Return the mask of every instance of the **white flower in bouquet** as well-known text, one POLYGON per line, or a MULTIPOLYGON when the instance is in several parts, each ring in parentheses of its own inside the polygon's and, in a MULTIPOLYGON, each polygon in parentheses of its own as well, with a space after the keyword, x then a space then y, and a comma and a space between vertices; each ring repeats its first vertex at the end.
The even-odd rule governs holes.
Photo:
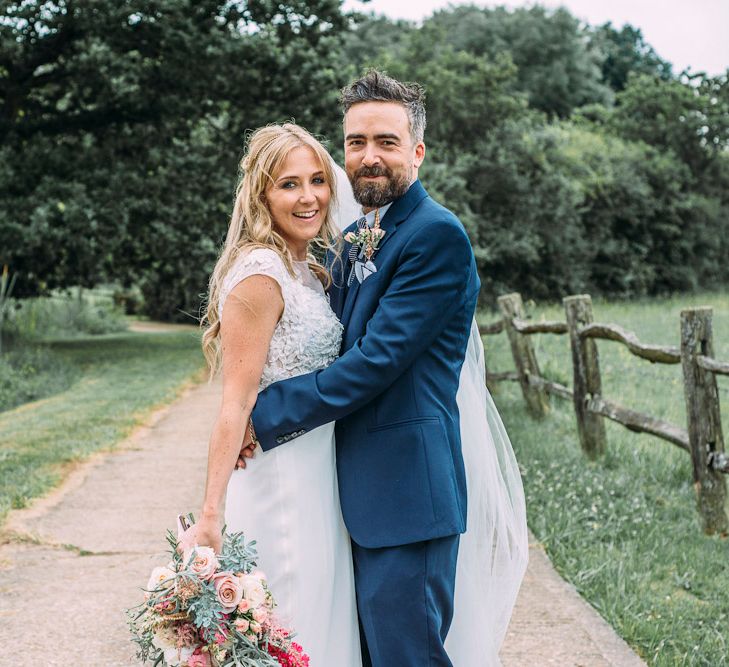
POLYGON ((265 603, 267 595, 263 584, 261 578, 252 574, 246 574, 239 576, 243 590, 243 596, 249 604, 251 609, 257 608, 265 603))
POLYGON ((177 635, 173 627, 164 625, 157 628, 152 639, 152 644, 157 648, 164 651, 170 648, 176 648, 177 644, 177 635))
POLYGON ((182 664, 187 662, 192 656, 194 652, 195 648, 185 647, 180 648, 174 647, 164 649, 164 660, 169 667, 177 667, 182 664))
POLYGON ((266 583, 267 579, 266 573, 257 568, 252 570, 249 574, 249 575, 258 579, 263 583, 266 583))
POLYGON ((162 566, 158 566, 153 569, 147 585, 147 591, 153 591, 163 586, 165 582, 174 580, 176 573, 170 568, 162 566))

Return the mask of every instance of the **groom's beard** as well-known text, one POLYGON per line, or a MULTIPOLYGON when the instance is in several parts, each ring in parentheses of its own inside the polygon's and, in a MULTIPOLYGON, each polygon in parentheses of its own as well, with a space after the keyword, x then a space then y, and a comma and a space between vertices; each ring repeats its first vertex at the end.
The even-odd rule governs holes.
POLYGON ((352 186, 355 199, 362 206, 368 208, 379 208, 402 196, 408 191, 411 179, 405 169, 396 174, 389 168, 382 166, 377 167, 362 167, 355 171, 352 180, 352 186), (387 179, 384 183, 380 182, 374 182, 363 180, 367 176, 383 176, 387 179))

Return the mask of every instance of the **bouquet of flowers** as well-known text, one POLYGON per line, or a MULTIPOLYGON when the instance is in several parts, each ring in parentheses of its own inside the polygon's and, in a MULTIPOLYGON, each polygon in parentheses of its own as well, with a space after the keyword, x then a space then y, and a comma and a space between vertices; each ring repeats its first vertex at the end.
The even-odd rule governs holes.
POLYGON ((246 543, 242 532, 224 535, 222 552, 217 556, 211 547, 197 547, 183 554, 177 552, 177 540, 170 530, 167 536, 172 558, 166 566, 154 568, 145 592, 144 601, 137 607, 127 610, 133 640, 138 646, 137 657, 144 662, 150 661, 157 667, 308 667, 309 659, 300 645, 293 641, 293 633, 278 624, 274 615, 275 601, 268 587, 265 574, 256 567, 255 542, 246 543))

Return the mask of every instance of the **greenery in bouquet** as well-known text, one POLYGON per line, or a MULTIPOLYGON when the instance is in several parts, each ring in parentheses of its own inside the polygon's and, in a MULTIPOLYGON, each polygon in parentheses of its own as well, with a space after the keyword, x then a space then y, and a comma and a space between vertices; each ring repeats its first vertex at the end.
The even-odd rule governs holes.
POLYGON ((276 605, 265 575, 256 565, 255 542, 246 543, 243 533, 225 534, 221 554, 216 554, 211 547, 199 547, 179 555, 175 536, 169 531, 167 538, 171 548, 171 559, 168 565, 154 568, 146 588, 144 601, 138 606, 127 611, 133 640, 138 646, 137 655, 144 662, 150 662, 157 667, 308 667, 309 659, 300 645, 293 641, 293 633, 279 624, 273 612, 276 605))

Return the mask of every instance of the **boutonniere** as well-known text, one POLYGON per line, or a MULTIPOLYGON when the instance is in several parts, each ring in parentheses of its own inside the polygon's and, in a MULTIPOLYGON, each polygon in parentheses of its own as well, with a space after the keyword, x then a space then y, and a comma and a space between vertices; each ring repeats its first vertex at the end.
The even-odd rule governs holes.
POLYGON ((366 227, 355 232, 348 232, 344 237, 346 241, 363 249, 363 257, 370 261, 381 240, 385 234, 385 230, 378 227, 366 227))
POLYGON ((367 226, 359 229, 355 232, 348 232, 344 237, 347 242, 359 248, 359 252, 353 265, 348 284, 350 284, 353 276, 361 283, 370 275, 377 272, 377 268, 372 259, 373 256, 386 232, 380 227, 379 212, 379 208, 375 212, 375 218, 373 226, 371 228, 367 226))

